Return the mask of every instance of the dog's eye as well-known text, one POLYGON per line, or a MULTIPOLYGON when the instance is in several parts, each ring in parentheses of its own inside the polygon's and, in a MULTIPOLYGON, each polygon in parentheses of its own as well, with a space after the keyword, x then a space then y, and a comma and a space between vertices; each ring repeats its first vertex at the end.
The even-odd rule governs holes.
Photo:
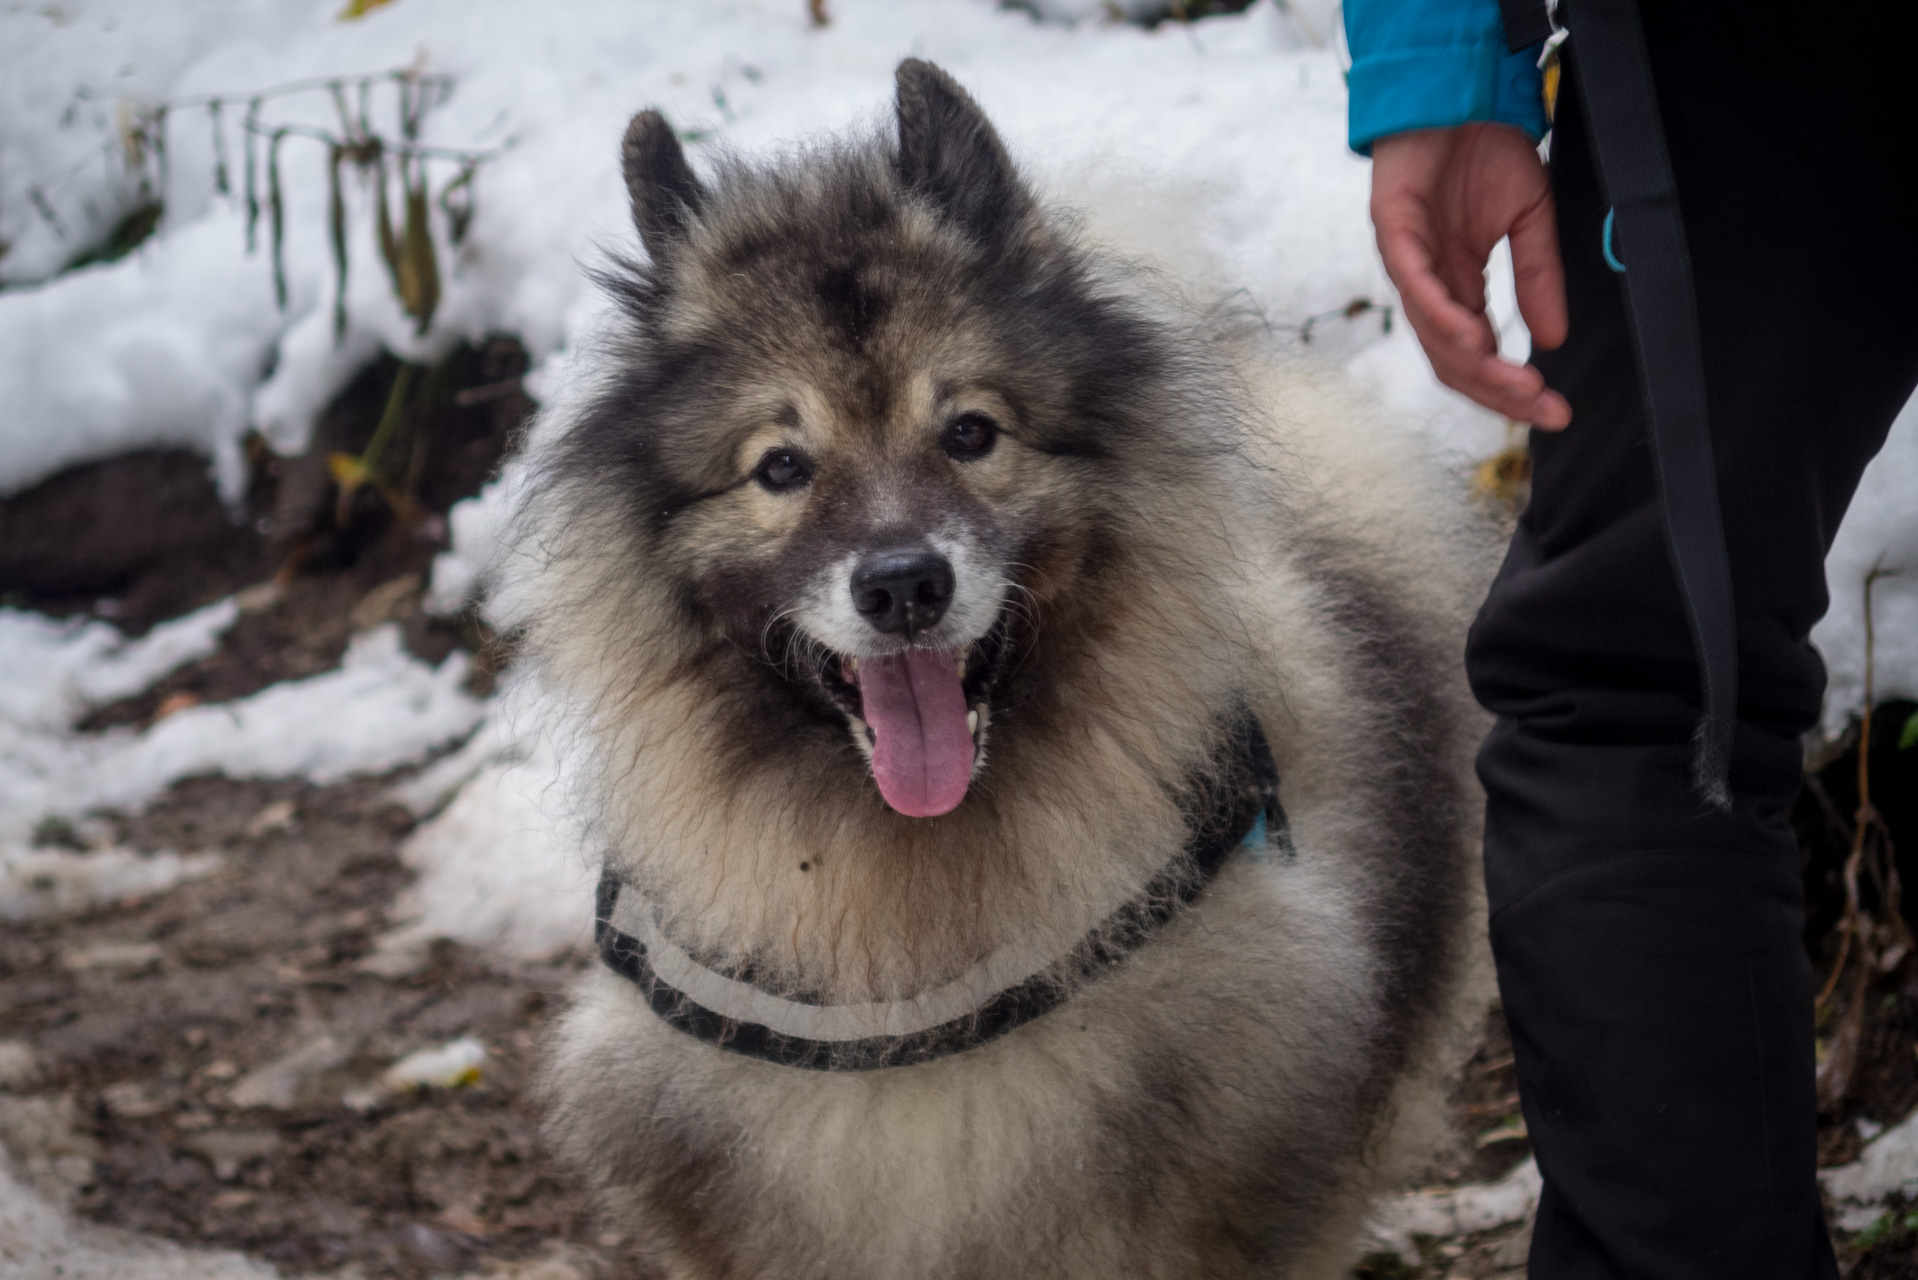
POLYGON ((961 414, 947 428, 942 441, 943 451, 956 460, 972 460, 983 456, 992 450, 998 434, 997 424, 986 414, 974 411, 961 414))
POLYGON ((754 471, 754 478, 767 489, 776 492, 792 490, 808 483, 812 475, 812 465, 804 455, 793 450, 775 449, 767 453, 754 471))

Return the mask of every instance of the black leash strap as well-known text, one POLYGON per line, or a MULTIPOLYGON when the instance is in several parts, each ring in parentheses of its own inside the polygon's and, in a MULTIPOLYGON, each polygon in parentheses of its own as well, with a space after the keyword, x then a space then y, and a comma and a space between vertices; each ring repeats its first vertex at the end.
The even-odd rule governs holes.
POLYGON ((1551 17, 1544 0, 1500 0, 1501 13, 1508 51, 1516 53, 1544 41, 1553 31, 1551 17))
MULTIPOLYGON (((1691 262, 1636 0, 1575 0, 1568 21, 1579 65, 1579 90, 1627 270, 1623 280, 1650 424, 1666 539, 1698 655, 1705 709, 1693 735, 1693 783, 1712 807, 1729 810, 1728 770, 1737 710, 1737 638, 1731 573, 1718 500, 1691 262)), ((1515 52, 1551 32, 1551 19, 1542 0, 1502 0, 1508 44, 1515 52)))

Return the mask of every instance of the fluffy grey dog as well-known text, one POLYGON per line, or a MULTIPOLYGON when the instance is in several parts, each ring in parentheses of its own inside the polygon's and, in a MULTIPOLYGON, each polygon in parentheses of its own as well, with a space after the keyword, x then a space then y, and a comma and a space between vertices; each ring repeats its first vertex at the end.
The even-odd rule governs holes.
POLYGON ((1098 256, 1075 225, 1037 202, 974 101, 934 65, 908 60, 897 71, 897 136, 828 142, 766 165, 727 160, 702 180, 657 112, 632 121, 623 166, 646 259, 607 273, 625 323, 592 388, 539 451, 529 542, 540 558, 529 650, 574 719, 592 835, 603 846, 598 968, 565 1022, 548 1071, 554 1140, 670 1277, 1228 1277, 1336 1273, 1462 981, 1471 887, 1473 721, 1456 672, 1464 606, 1483 561, 1460 504, 1357 406, 1262 352, 1257 332, 1181 302, 1146 271, 1098 256))

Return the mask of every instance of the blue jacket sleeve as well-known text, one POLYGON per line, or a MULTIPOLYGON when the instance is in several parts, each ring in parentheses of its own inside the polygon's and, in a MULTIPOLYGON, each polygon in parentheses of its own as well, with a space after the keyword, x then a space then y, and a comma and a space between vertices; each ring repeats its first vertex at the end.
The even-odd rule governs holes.
POLYGON ((1535 140, 1546 128, 1536 50, 1507 54, 1498 0, 1344 0, 1344 23, 1353 64, 1349 74, 1349 145, 1365 155, 1376 138, 1410 130, 1452 126, 1474 121, 1500 122, 1524 129, 1535 140))

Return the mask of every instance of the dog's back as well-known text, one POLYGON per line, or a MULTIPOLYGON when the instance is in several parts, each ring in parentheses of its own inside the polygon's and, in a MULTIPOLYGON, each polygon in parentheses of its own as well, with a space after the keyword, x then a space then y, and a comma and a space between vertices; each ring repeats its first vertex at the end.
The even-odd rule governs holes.
POLYGON ((1093 256, 1031 200, 976 105, 935 67, 901 66, 898 140, 839 146, 701 184, 656 115, 629 131, 625 167, 651 263, 614 282, 633 323, 595 398, 550 448, 528 538, 544 559, 531 651, 579 718, 595 836, 608 858, 598 970, 566 1022, 550 1070, 554 1138, 669 1274, 689 1277, 1270 1276, 1334 1271, 1461 980, 1470 892, 1472 717, 1456 671, 1462 609, 1483 559, 1467 520, 1364 409, 1093 256))

